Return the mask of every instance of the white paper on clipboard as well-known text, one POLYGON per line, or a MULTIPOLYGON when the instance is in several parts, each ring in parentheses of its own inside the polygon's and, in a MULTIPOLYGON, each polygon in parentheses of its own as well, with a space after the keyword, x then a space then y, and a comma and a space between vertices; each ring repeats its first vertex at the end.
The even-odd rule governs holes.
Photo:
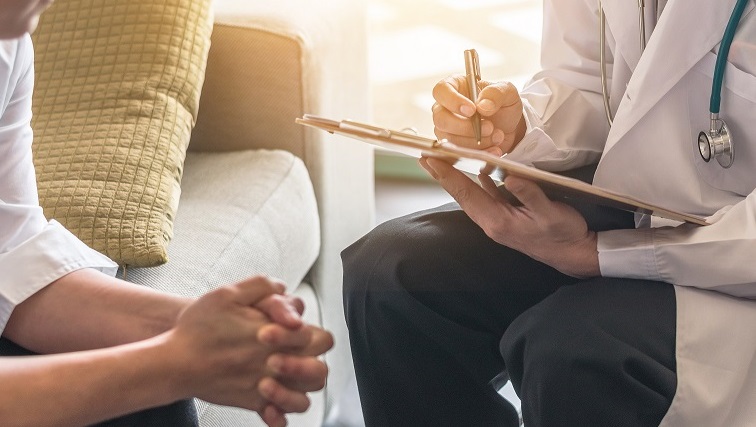
POLYGON ((419 158, 421 155, 444 158, 450 161, 457 169, 474 174, 484 173, 499 181, 503 181, 504 177, 509 174, 529 179, 554 193, 562 194, 567 198, 577 198, 592 203, 634 212, 652 215, 673 220, 701 225, 709 225, 704 217, 689 214, 665 208, 589 184, 576 179, 541 170, 478 150, 462 148, 444 140, 440 141, 430 138, 350 120, 336 120, 310 115, 306 115, 301 118, 295 119, 297 123, 366 142, 393 151, 419 158))

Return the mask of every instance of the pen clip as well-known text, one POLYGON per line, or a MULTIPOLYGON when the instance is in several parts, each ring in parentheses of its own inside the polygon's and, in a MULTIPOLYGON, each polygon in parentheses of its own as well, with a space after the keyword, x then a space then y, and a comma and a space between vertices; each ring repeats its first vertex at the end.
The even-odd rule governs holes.
POLYGON ((466 74, 473 77, 477 83, 481 78, 480 68, 479 61, 479 57, 475 49, 469 49, 464 51, 466 74))
POLYGON ((478 83, 481 79, 481 75, 479 61, 479 57, 475 49, 469 49, 464 51, 466 75, 467 82, 469 93, 469 98, 474 102, 476 102, 479 92, 478 83))

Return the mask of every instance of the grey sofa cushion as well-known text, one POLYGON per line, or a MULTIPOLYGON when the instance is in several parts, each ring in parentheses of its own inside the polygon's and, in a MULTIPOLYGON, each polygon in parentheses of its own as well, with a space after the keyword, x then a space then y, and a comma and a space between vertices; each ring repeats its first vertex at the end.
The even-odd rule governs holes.
POLYGON ((318 255, 320 242, 319 220, 316 203, 308 173, 301 160, 288 152, 277 150, 249 150, 237 152, 217 153, 187 153, 180 203, 174 226, 174 238, 168 249, 169 263, 158 267, 128 269, 126 280, 185 296, 198 296, 221 285, 238 281, 251 275, 262 273, 285 280, 291 292, 299 285, 318 255))

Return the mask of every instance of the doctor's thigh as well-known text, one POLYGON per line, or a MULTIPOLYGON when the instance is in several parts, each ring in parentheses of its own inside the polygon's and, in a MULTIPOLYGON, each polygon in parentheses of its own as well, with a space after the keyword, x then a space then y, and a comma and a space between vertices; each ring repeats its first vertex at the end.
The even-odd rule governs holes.
MULTIPOLYGON (((517 426, 517 413, 496 391, 494 378, 507 371, 521 397, 527 427, 543 426, 622 425, 634 426, 657 425, 673 398, 676 382, 674 358, 675 332, 675 301, 673 287, 662 283, 603 278, 586 282, 568 276, 491 240, 454 203, 383 223, 343 252, 345 308, 366 426, 517 426)), ((593 229, 634 227, 631 214, 579 205, 593 229)))

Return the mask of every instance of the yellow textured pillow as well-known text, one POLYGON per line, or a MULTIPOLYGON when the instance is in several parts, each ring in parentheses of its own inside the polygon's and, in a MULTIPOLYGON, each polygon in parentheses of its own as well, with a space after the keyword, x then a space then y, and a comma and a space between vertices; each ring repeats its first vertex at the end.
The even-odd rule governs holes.
POLYGON ((166 248, 172 236, 173 219, 179 198, 183 161, 197 113, 212 28, 211 0, 66 0, 57 2, 44 14, 34 35, 36 78, 33 104, 34 154, 41 203, 48 218, 55 218, 85 242, 122 265, 153 266, 167 262, 166 248))

